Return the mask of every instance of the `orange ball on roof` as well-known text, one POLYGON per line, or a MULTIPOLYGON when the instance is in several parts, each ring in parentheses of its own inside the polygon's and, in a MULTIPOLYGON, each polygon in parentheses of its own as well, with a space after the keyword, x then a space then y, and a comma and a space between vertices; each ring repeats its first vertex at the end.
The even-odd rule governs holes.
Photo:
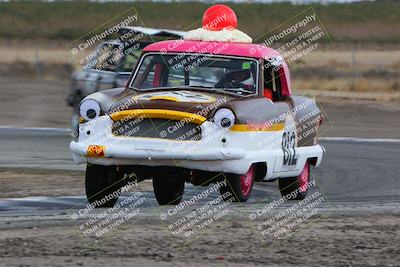
POLYGON ((203 28, 212 31, 219 31, 223 29, 227 29, 229 30, 236 29, 238 24, 236 15, 234 11, 229 7, 221 4, 217 4, 212 6, 206 10, 203 16, 202 21, 203 28))

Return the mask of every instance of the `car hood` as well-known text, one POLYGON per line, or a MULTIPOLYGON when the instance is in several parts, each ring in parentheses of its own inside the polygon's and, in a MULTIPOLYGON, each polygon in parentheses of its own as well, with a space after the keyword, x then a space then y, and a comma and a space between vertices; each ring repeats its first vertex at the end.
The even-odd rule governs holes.
POLYGON ((266 118, 272 117, 285 111, 271 101, 266 101, 265 97, 235 97, 231 95, 215 93, 208 93, 203 90, 187 89, 179 89, 149 90, 145 92, 130 89, 118 88, 117 89, 107 90, 99 92, 89 95, 86 99, 93 99, 99 102, 104 113, 110 114, 122 111, 144 109, 150 109, 180 111, 193 114, 197 114, 208 119, 212 118, 216 110, 223 107, 233 110, 236 116, 237 123, 262 122, 266 118))
POLYGON ((225 106, 234 98, 223 94, 207 93, 203 91, 179 89, 180 90, 151 90, 144 92, 140 92, 132 90, 127 90, 122 94, 114 98, 112 106, 109 106, 108 113, 112 113, 125 110, 142 109, 154 109, 171 110, 191 113, 200 115, 204 117, 209 118, 217 108, 225 106))

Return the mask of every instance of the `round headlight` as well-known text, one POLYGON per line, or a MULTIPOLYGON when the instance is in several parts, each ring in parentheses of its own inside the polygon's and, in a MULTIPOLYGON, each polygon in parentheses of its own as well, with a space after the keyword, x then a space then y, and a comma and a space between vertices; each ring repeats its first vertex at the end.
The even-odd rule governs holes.
POLYGON ((230 109, 226 108, 222 108, 218 110, 217 110, 214 116, 214 123, 223 128, 229 128, 233 126, 235 121, 235 116, 233 112, 230 109))
POLYGON ((80 105, 80 115, 86 120, 91 120, 99 116, 100 114, 100 110, 101 110, 100 106, 95 100, 89 99, 88 100, 84 100, 80 105))

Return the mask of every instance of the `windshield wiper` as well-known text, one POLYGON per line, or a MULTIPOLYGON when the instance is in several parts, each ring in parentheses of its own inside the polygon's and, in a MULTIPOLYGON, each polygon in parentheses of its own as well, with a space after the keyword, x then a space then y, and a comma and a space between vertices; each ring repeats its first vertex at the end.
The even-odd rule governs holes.
POLYGON ((223 90, 235 92, 249 93, 250 94, 255 93, 252 91, 241 88, 221 88, 221 90, 223 90))
POLYGON ((186 88, 184 87, 188 88, 186 87, 197 88, 203 88, 213 90, 216 88, 206 86, 198 85, 183 85, 181 86, 177 86, 179 87, 186 88))
POLYGON ((252 94, 255 92, 242 88, 216 88, 204 86, 198 85, 186 85, 184 86, 178 86, 176 87, 183 87, 199 88, 206 89, 212 91, 222 92, 227 91, 231 93, 243 93, 252 94))

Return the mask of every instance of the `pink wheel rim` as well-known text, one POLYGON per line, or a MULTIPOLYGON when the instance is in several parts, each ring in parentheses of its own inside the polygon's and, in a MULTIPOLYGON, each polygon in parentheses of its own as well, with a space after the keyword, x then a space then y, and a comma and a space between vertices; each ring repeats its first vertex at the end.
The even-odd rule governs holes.
POLYGON ((298 180, 301 193, 302 192, 306 192, 308 187, 309 173, 309 165, 307 161, 303 170, 299 176, 298 175, 298 180))
POLYGON ((240 175, 241 189, 241 191, 244 196, 248 196, 250 193, 252 186, 254 170, 254 166, 251 166, 246 174, 240 175))

